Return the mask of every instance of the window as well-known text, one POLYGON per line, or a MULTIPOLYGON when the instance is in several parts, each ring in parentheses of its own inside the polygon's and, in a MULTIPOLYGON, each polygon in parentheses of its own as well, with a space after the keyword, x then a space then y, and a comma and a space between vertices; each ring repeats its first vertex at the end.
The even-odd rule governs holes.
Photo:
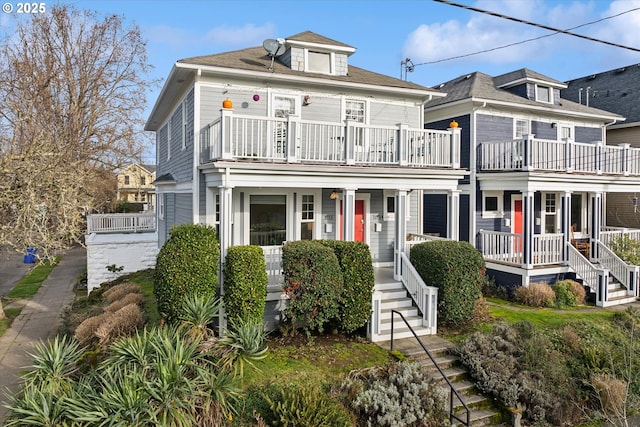
POLYGON ((312 240, 314 232, 315 217, 314 212, 315 212, 314 195, 302 195, 301 217, 300 232, 300 240, 312 240))
POLYGON ((484 191, 482 201, 483 205, 483 209, 482 218, 501 218, 503 215, 503 193, 496 191, 484 191))
POLYGON ((145 176, 141 176, 140 179, 140 185, 145 186, 146 184, 146 178, 145 176))
POLYGON ((345 104, 345 119, 353 121, 360 123, 365 123, 365 101, 347 100, 345 104))
POLYGON ((124 178, 124 185, 130 185, 130 177, 129 175, 125 175, 124 178))
POLYGON ((536 85, 536 101, 551 103, 552 101, 552 95, 551 88, 546 86, 540 86, 536 85))
POLYGON ((140 201, 142 202, 146 202, 146 193, 141 193, 140 196, 140 201))
POLYGON ((384 193, 383 205, 384 215, 384 221, 391 221, 395 219, 396 206, 395 191, 389 191, 385 190, 384 193))
POLYGON ((544 233, 549 234, 556 233, 557 229, 557 198, 555 193, 544 193, 544 203, 545 203, 543 212, 544 216, 544 233))
POLYGON ((586 203, 586 194, 582 193, 571 193, 571 225, 575 225, 574 229, 576 234, 587 234, 588 232, 586 217, 587 212, 586 203))
POLYGON ((331 74, 331 57, 330 53, 307 51, 307 71, 327 74, 331 74))
POLYGON ((560 137, 562 140, 566 139, 570 140, 572 137, 572 131, 571 127, 563 126, 560 129, 560 134, 559 132, 560 137))
POLYGON ((529 121, 527 120, 516 119, 515 124, 514 135, 516 139, 522 139, 524 135, 528 135, 530 133, 529 130, 529 121))
POLYGON ((264 246, 281 245, 286 239, 286 195, 250 195, 250 219, 249 224, 250 230, 250 244, 255 245, 264 246))
POLYGON ((286 118, 291 115, 296 115, 296 98, 291 96, 274 96, 273 101, 273 113, 274 117, 282 118, 286 118))
POLYGON ((157 199, 158 215, 159 219, 164 219, 165 211, 165 203, 164 194, 158 194, 157 199))

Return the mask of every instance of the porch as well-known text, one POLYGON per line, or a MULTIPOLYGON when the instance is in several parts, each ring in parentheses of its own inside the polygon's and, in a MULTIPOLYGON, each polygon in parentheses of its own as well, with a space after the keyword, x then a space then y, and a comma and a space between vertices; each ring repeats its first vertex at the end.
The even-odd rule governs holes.
POLYGON ((392 166, 422 168, 451 168, 456 169, 460 167, 460 129, 451 129, 444 131, 436 130, 414 129, 402 124, 395 126, 373 126, 351 121, 340 123, 302 120, 297 115, 284 118, 270 118, 235 114, 233 110, 223 110, 220 117, 203 128, 200 135, 201 164, 216 160, 227 160, 325 164, 329 165, 392 166))
POLYGON ((605 145, 601 142, 591 143, 578 143, 566 139, 561 141, 536 139, 534 135, 527 135, 521 139, 503 141, 481 142, 479 149, 479 170, 484 171, 537 171, 594 174, 599 175, 603 174, 621 176, 640 176, 640 148, 633 148, 628 144, 623 144, 619 146, 611 146, 605 145))

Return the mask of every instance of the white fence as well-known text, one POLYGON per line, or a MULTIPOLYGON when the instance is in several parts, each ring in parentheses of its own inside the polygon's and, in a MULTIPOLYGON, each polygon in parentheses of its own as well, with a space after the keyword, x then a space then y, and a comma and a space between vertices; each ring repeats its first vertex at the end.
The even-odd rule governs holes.
POLYGON ((113 233, 125 233, 154 232, 156 229, 156 220, 155 213, 149 214, 116 213, 114 214, 92 214, 87 216, 87 234, 98 233, 96 234, 113 233))

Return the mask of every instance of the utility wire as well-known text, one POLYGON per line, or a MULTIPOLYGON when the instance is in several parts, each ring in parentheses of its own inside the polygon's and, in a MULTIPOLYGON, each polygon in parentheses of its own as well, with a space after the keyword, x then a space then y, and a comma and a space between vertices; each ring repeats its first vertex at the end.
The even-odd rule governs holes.
POLYGON ((416 64, 413 66, 432 64, 493 51, 537 40, 558 34, 565 34, 612 46, 621 48, 637 52, 640 52, 640 49, 594 38, 571 32, 570 30, 590 25, 628 13, 639 10, 640 8, 635 8, 594 21, 583 24, 564 30, 532 22, 477 8, 457 3, 447 0, 433 0, 441 3, 462 8, 521 23, 553 31, 553 33, 501 46, 480 51, 439 60, 416 64))

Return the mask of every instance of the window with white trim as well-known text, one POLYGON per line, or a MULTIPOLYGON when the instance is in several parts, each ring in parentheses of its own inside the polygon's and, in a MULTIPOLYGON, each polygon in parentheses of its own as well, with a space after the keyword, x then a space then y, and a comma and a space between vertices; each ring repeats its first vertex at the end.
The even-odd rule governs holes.
POLYGON ((308 50, 307 52, 306 71, 310 72, 314 72, 326 74, 332 74, 332 56, 330 53, 313 51, 308 50))
POLYGON ((161 193, 160 192, 157 196, 157 201, 158 215, 159 219, 164 219, 165 213, 165 195, 161 193))
POLYGON ((296 104, 297 98, 293 96, 278 95, 274 95, 273 100, 273 116, 280 118, 286 118, 291 115, 296 115, 296 104))
POLYGON ((536 101, 548 103, 552 103, 553 102, 552 89, 551 87, 545 86, 536 85, 535 94, 536 92, 536 101))
POLYGON ((542 212, 544 216, 544 234, 552 234, 557 232, 558 226, 557 194, 553 193, 543 193, 544 197, 544 208, 542 212))
POLYGON ((124 178, 124 185, 130 185, 130 177, 129 175, 125 175, 124 178))
POLYGON ((482 218, 501 218, 503 215, 503 192, 499 191, 484 191, 482 198, 482 218))
POLYGON ((521 139, 524 135, 528 135, 530 133, 529 128, 529 121, 527 120, 520 119, 516 119, 514 125, 514 135, 516 139, 521 139))
POLYGON ((572 128, 568 126, 561 126, 560 129, 559 136, 561 140, 562 140, 566 139, 571 140, 572 136, 572 128))
POLYGON ((587 218, 587 193, 571 193, 571 226, 575 225, 574 232, 577 237, 581 235, 587 235, 589 232, 587 218))
POLYGON ((386 190, 384 192, 383 204, 384 218, 385 221, 392 221, 395 219, 396 207, 396 203, 395 192, 386 190))
POLYGON ((345 119, 353 121, 360 123, 365 123, 365 102, 356 100, 346 100, 345 105, 345 119))
POLYGON ((301 211, 300 234, 300 240, 312 240, 314 235, 315 221, 315 200, 314 195, 307 194, 301 196, 301 211))

